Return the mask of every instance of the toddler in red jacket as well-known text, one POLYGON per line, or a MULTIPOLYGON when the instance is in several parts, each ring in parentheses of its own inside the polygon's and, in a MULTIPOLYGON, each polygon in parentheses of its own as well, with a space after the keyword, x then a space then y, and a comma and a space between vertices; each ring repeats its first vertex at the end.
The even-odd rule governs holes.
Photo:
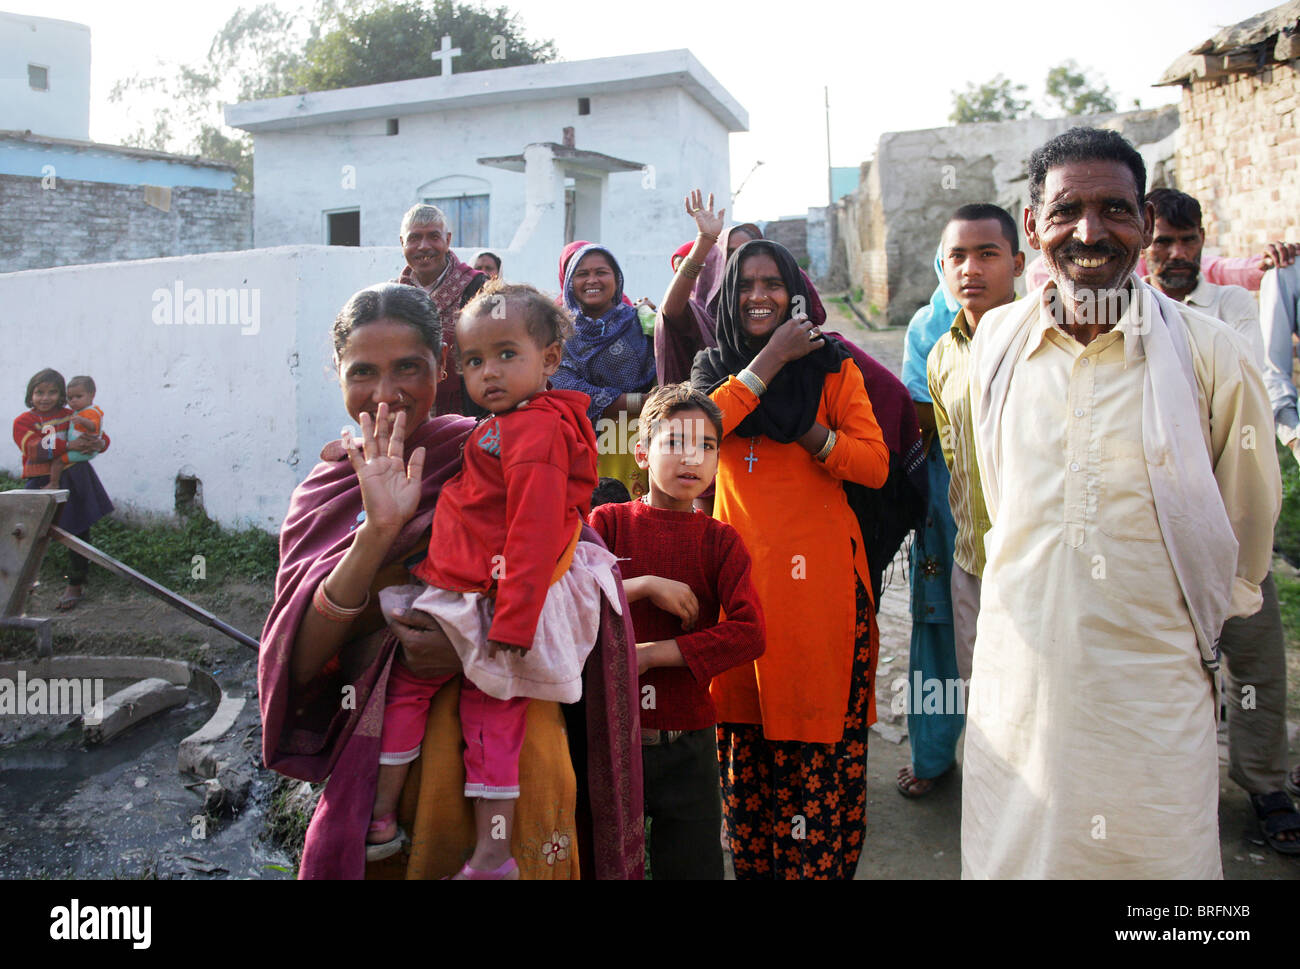
MULTIPOLYGON (((618 603, 611 552, 578 540, 597 478, 595 439, 585 393, 546 389, 561 360, 568 320, 562 311, 529 285, 492 285, 463 309, 456 327, 456 357, 469 398, 490 412, 465 441, 462 470, 442 488, 433 518, 429 554, 412 572, 427 586, 390 588, 380 595, 386 614, 400 606, 432 615, 456 649, 464 669, 459 711, 465 740, 466 796, 475 800, 476 848, 457 878, 518 878, 510 844, 528 697, 571 703, 581 698, 581 669, 597 638, 602 594, 618 603)), ((380 771, 367 852, 368 858, 386 857, 401 847, 394 813, 407 770, 419 753, 432 696, 452 677, 420 678, 395 662, 389 681, 381 742, 380 771)))

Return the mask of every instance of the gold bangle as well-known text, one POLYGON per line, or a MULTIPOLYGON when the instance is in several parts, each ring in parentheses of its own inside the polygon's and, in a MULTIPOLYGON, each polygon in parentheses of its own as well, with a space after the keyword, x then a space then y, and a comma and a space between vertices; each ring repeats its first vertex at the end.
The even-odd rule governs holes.
POLYGON ((836 442, 836 432, 830 429, 827 438, 819 452, 814 456, 816 460, 823 462, 827 459, 834 447, 836 442))
POLYGON ((685 256, 679 266, 678 271, 690 278, 698 278, 703 267, 702 264, 695 261, 688 256, 685 256))
POLYGON ((756 397, 760 397, 767 391, 767 385, 760 377, 747 367, 744 368, 736 375, 738 380, 748 388, 756 397))
POLYGON ((700 230, 698 233, 699 236, 710 240, 716 244, 719 237, 716 235, 710 234, 700 230))

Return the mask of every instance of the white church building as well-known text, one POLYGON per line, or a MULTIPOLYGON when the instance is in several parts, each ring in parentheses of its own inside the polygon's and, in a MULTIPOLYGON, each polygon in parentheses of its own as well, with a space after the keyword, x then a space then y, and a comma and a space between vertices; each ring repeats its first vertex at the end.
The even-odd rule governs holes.
POLYGON ((659 299, 670 278, 668 255, 694 232, 681 201, 696 186, 727 200, 730 192, 729 134, 747 130, 748 114, 687 49, 456 74, 452 49, 443 51, 440 76, 227 105, 226 123, 254 134, 254 245, 259 248, 312 243, 393 248, 393 277, 403 263, 397 240, 401 217, 411 205, 426 200, 446 211, 456 250, 464 259, 483 247, 502 255, 505 277, 555 291, 558 256, 565 243, 583 238, 608 245, 623 265, 631 296, 659 299))

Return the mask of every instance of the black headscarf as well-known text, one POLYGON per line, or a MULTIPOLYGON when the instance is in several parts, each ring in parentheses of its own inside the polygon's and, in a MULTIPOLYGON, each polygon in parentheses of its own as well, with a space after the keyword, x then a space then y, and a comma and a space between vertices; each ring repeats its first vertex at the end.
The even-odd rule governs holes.
MULTIPOLYGON (((744 262, 755 254, 768 254, 774 259, 790 298, 790 306, 778 326, 786 321, 802 299, 804 310, 819 328, 825 321, 824 309, 787 248, 769 240, 753 240, 741 246, 727 263, 719 298, 716 331, 718 346, 697 353, 690 376, 693 387, 708 394, 747 366, 761 348, 750 346, 740 317, 739 300, 740 271, 744 262)), ((825 375, 839 371, 850 352, 837 340, 826 336, 824 346, 799 359, 785 364, 768 386, 756 409, 739 425, 736 432, 745 437, 766 436, 779 443, 793 443, 811 428, 817 417, 825 375)))

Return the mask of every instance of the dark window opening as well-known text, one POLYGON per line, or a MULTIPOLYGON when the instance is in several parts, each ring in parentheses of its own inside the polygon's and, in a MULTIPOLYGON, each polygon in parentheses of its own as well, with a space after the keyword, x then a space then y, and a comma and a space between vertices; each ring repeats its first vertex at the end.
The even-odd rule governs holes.
POLYGON ((174 494, 175 508, 178 515, 184 516, 196 514, 200 515, 204 514, 201 480, 194 476, 181 473, 177 475, 174 494))
POLYGON ((359 210, 327 214, 327 244, 342 246, 360 246, 360 215, 359 210))
POLYGON ((395 118, 387 119, 387 136, 396 136, 399 132, 399 119, 395 118))
POLYGON ((590 115, 590 99, 585 97, 578 98, 578 115, 590 115))
POLYGON ((48 68, 46 67, 33 64, 28 64, 28 72, 29 86, 35 90, 45 91, 49 89, 48 80, 48 68))

